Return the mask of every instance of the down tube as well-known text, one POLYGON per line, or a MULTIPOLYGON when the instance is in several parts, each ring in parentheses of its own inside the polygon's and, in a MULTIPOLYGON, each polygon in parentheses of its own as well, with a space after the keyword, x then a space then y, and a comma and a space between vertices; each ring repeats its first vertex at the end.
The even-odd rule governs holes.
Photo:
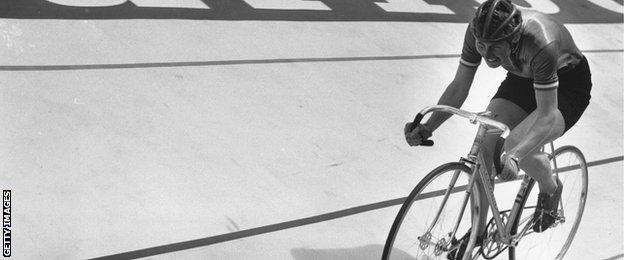
MULTIPOLYGON (((505 241, 509 240, 509 234, 503 230, 506 230, 505 225, 500 215, 500 212, 496 200, 494 196, 494 189, 493 184, 490 180, 490 175, 489 171, 485 170, 479 170, 478 172, 480 177, 482 181, 480 183, 483 185, 485 194, 490 206, 499 234, 505 241)), ((486 165, 484 159, 482 155, 478 156, 480 165, 486 165)))

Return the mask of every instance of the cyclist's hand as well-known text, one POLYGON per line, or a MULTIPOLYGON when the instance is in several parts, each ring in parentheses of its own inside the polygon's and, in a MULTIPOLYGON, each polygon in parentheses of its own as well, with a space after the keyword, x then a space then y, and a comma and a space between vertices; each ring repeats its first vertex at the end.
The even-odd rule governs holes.
POLYGON ((407 143, 411 146, 417 146, 423 144, 423 141, 427 140, 428 138, 432 136, 432 132, 430 127, 426 124, 420 124, 417 126, 410 132, 409 131, 413 123, 413 122, 406 124, 404 130, 405 136, 407 143))
POLYGON ((499 179, 503 180, 504 181, 508 181, 516 179, 520 170, 519 165, 518 159, 514 156, 506 153, 501 154, 501 165, 503 166, 502 170, 499 175, 499 179))

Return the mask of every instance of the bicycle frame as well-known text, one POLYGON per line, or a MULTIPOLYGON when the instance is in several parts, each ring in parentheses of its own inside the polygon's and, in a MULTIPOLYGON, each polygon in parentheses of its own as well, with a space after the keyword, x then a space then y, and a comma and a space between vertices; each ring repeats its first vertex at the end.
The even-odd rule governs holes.
MULTIPOLYGON (((508 246, 515 247, 530 228, 530 225, 525 225, 523 229, 515 234, 511 236, 512 226, 518 216, 519 211, 523 210, 522 202, 528 194, 532 185, 530 176, 524 174, 520 187, 506 223, 503 220, 494 195, 494 184, 491 169, 482 166, 487 165, 481 151, 482 144, 486 136, 491 135, 499 135, 503 138, 506 138, 510 132, 509 128, 503 124, 487 117, 488 112, 478 113, 473 113, 447 106, 438 105, 428 107, 422 110, 416 117, 414 121, 416 125, 421 121, 425 114, 434 111, 441 111, 461 116, 470 119, 471 123, 475 124, 479 123, 479 129, 476 136, 470 151, 466 158, 462 158, 461 161, 471 168, 471 175, 466 189, 461 208, 455 221, 454 227, 451 233, 449 234, 451 238, 455 236, 469 200, 472 194, 472 190, 475 184, 481 186, 481 191, 485 191, 485 195, 490 207, 500 240, 500 242, 508 246), (488 129, 483 125, 493 126, 493 129, 488 129), (478 176, 481 181, 476 182, 478 176)), ((455 172, 444 195, 443 201, 448 200, 460 172, 455 172)), ((435 218, 431 225, 427 230, 426 234, 430 232, 439 219, 442 208, 440 208, 436 214, 435 218)), ((446 250, 450 250, 450 240, 445 247, 446 250)), ((554 146, 551 141, 550 147, 554 154, 554 146)), ((480 217, 473 212, 473 218, 480 217)), ((487 214, 487 211, 477 213, 480 214, 487 214)))
MULTIPOLYGON (((494 193, 493 175, 490 168, 481 166, 487 165, 483 156, 480 150, 484 138, 487 134, 487 128, 480 126, 471 151, 463 161, 468 163, 472 170, 471 179, 475 179, 478 177, 482 180, 476 184, 482 186, 481 190, 485 191, 485 195, 493 215, 494 222, 496 225, 499 237, 501 242, 509 246, 515 246, 520 239, 528 229, 527 225, 522 231, 515 235, 511 236, 511 228, 523 206, 521 203, 528 194, 531 176, 525 175, 523 179, 506 223, 501 216, 494 193)), ((476 182, 470 181, 474 184, 476 182)))

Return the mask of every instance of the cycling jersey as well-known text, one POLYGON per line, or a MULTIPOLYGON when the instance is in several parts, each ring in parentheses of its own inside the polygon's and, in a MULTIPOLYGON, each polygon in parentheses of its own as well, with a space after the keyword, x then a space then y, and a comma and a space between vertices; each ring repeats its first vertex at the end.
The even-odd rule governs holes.
MULTIPOLYGON (((512 51, 511 57, 502 61, 502 67, 511 73, 521 77, 533 79, 533 85, 535 89, 540 89, 544 90, 556 88, 558 84, 557 70, 567 67, 572 68, 584 57, 575 44, 569 32, 563 25, 547 15, 538 12, 527 10, 522 10, 522 15, 523 21, 521 31, 521 36, 517 48, 512 51)), ((476 45, 475 38, 472 33, 471 26, 469 25, 465 34, 462 52, 460 62, 465 65, 475 67, 479 65, 482 57, 477 50, 476 45)))

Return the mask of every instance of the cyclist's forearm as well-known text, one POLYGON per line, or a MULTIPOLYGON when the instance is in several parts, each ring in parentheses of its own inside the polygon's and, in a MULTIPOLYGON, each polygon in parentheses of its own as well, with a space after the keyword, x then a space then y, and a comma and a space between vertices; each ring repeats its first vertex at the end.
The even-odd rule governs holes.
POLYGON ((554 128, 553 124, 555 121, 555 113, 550 113, 543 116, 539 116, 531 128, 523 139, 513 148, 508 151, 508 153, 513 155, 520 159, 521 159, 538 149, 543 145, 544 139, 548 137, 550 133, 554 128))
MULTIPOLYGON (((468 91, 457 90, 462 88, 457 88, 453 86, 454 82, 450 84, 440 98, 437 104, 440 105, 446 105, 451 106, 456 108, 460 108, 466 99, 468 95, 468 91)), ((452 116, 451 114, 442 112, 434 112, 427 122, 427 124, 431 127, 432 131, 436 129, 452 116)))

